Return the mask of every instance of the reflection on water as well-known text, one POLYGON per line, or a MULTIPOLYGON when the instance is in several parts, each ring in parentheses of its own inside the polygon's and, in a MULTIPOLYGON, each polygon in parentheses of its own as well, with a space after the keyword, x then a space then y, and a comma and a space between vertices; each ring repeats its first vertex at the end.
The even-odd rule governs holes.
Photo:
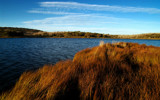
POLYGON ((108 42, 112 43, 113 42, 136 42, 140 44, 145 44, 149 45, 160 46, 160 40, 148 40, 124 39, 84 39, 58 38, 9 38, 7 39, 0 39, 0 92, 9 88, 14 85, 14 84, 19 77, 24 71, 36 69, 43 66, 45 64, 54 64, 59 61, 62 60, 68 59, 72 59, 75 53, 83 49, 99 45, 99 42, 102 40, 106 43, 108 42))

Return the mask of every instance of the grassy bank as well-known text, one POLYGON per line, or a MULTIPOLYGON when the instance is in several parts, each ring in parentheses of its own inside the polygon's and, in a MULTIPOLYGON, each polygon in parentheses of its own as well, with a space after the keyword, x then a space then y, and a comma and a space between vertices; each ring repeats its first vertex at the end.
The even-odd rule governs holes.
POLYGON ((47 32, 39 30, 33 29, 22 28, 6 27, 0 27, 0 38, 26 38, 24 37, 33 38, 39 37, 42 38, 105 38, 122 39, 160 39, 160 33, 151 33, 145 34, 129 35, 114 35, 98 33, 85 32, 75 31, 58 32, 47 32))
POLYGON ((105 100, 103 99, 112 100, 122 99, 125 100, 158 100, 160 97, 160 47, 156 47, 136 44, 137 43, 123 43, 105 44, 101 43, 100 46, 95 47, 86 49, 79 52, 74 56, 73 60, 68 60, 59 62, 53 66, 47 65, 43 67, 36 71, 24 72, 21 76, 19 80, 11 91, 4 93, 0 96, 1 100, 35 100, 33 99, 40 100, 66 100, 64 99, 71 100, 80 100, 78 99, 87 100, 105 100))

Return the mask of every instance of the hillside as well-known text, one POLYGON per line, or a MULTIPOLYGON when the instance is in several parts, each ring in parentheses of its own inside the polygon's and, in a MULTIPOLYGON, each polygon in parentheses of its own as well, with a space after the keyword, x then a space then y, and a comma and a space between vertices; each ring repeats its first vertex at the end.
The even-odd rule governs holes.
POLYGON ((118 35, 117 39, 118 38, 122 38, 131 39, 160 39, 160 33, 146 33, 144 34, 130 35, 118 35))
POLYGON ((7 37, 5 38, 10 37, 28 37, 32 35, 33 33, 42 32, 42 31, 34 29, 21 28, 9 27, 0 27, 0 37, 7 37))
POLYGON ((46 32, 38 30, 32 29, 22 28, 6 27, 0 27, 0 36, 1 38, 5 38, 10 37, 8 38, 17 37, 45 37, 60 38, 109 38, 114 37, 114 36, 107 34, 101 34, 97 33, 85 32, 76 31, 70 32, 71 31, 65 32, 46 32))
POLYGON ((12 90, 2 94, 0 97, 1 100, 62 100, 96 100, 154 100, 158 100, 160 97, 160 53, 160 47, 156 47, 143 45, 140 45, 136 43, 123 43, 105 44, 101 42, 100 46, 94 47, 92 48, 88 48, 77 53, 72 60, 61 61, 54 65, 46 65, 38 70, 36 71, 24 72, 19 79, 15 86, 12 90))
POLYGON ((107 38, 124 39, 160 39, 160 33, 151 33, 132 35, 114 35, 106 34, 96 33, 86 32, 74 31, 58 32, 47 32, 39 30, 33 29, 22 28, 6 27, 0 27, 0 38, 6 38, 23 37, 39 37, 56 38, 107 38))

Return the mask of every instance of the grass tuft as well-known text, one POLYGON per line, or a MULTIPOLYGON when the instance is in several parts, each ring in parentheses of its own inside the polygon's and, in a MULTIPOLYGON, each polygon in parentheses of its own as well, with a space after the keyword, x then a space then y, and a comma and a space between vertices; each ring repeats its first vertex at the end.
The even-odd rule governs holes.
POLYGON ((160 47, 156 47, 143 45, 140 45, 136 43, 128 43, 120 42, 118 43, 109 44, 100 43, 100 46, 95 47, 86 49, 79 52, 74 56, 73 60, 68 60, 59 62, 53 66, 46 65, 38 70, 34 72, 30 71, 31 72, 24 72, 15 86, 12 90, 7 92, 0 96, 0 100, 22 100, 20 99, 29 100, 35 100, 33 99, 42 100, 61 100, 65 99, 74 100, 81 100, 79 99, 86 100, 90 99, 93 100, 105 100, 103 99, 112 100, 122 99, 125 100, 139 100, 143 99, 150 100, 158 100, 160 97, 160 47))

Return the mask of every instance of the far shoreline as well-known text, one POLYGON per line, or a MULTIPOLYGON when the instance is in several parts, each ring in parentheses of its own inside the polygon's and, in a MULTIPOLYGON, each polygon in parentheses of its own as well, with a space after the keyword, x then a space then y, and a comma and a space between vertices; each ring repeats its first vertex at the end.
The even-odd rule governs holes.
POLYGON ((129 39, 127 40, 131 39, 142 40, 160 40, 160 38, 96 38, 92 37, 88 38, 82 37, 0 37, 0 39, 14 38, 67 38, 80 39, 129 39))
POLYGON ((68 31, 50 32, 46 32, 41 30, 33 29, 24 28, 8 27, 0 27, 0 38, 88 38, 92 39, 90 38, 99 39, 139 39, 156 40, 160 40, 160 33, 147 33, 132 35, 116 35, 100 33, 85 32, 77 31, 68 31))

